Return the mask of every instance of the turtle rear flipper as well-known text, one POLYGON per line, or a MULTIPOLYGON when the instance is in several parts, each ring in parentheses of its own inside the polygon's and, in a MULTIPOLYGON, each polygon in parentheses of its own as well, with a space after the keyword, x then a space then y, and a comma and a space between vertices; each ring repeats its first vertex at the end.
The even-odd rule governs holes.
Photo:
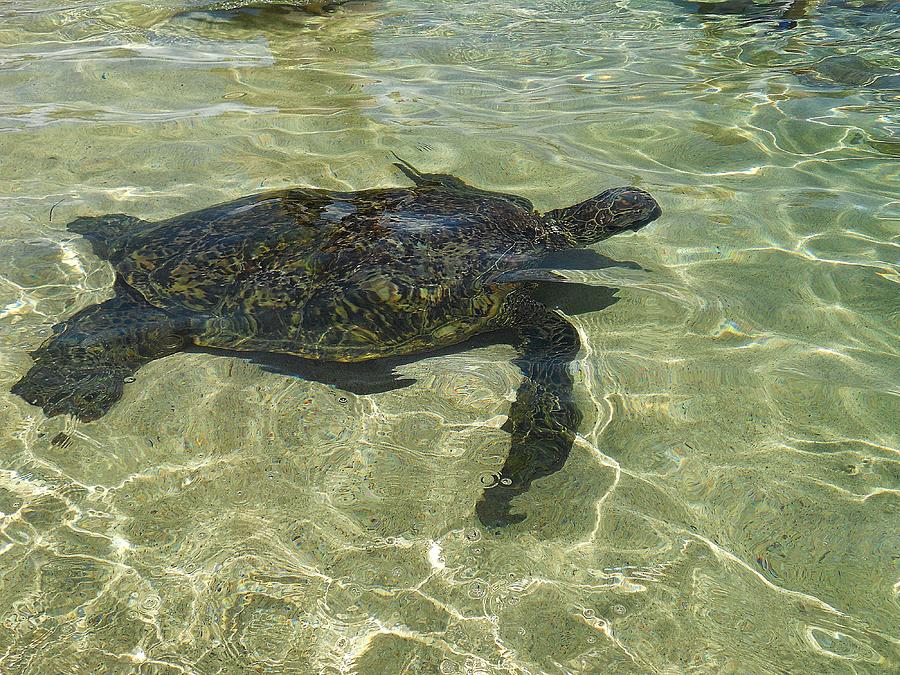
POLYGON ((122 395, 125 384, 141 366, 155 359, 180 351, 189 338, 190 321, 177 319, 145 302, 121 284, 117 284, 117 296, 103 303, 85 308, 70 319, 54 327, 55 335, 33 353, 34 365, 12 388, 12 392, 34 405, 41 407, 47 415, 70 414, 83 421, 90 421, 103 416, 122 395))
POLYGON ((61 359, 43 358, 34 365, 25 376, 12 387, 11 391, 33 405, 40 406, 49 417, 61 414, 70 414, 85 422, 94 420, 106 413, 113 404, 121 398, 126 379, 134 373, 131 369, 109 366, 87 367, 82 364, 61 359))
POLYGON ((108 259, 114 249, 113 242, 131 229, 139 225, 146 225, 148 222, 138 218, 124 214, 108 214, 101 216, 80 217, 68 223, 66 227, 69 231, 81 234, 89 240, 96 255, 108 259))

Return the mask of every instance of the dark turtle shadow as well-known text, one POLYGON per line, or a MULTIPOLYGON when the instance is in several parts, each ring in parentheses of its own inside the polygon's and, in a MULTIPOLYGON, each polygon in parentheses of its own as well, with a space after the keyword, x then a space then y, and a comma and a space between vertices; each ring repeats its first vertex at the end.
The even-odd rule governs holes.
POLYGON ((553 252, 543 255, 533 267, 539 269, 582 270, 595 270, 616 267, 637 270, 644 270, 638 263, 631 261, 619 261, 600 254, 592 249, 567 249, 560 251, 553 252))
POLYGON ((693 0, 673 0, 674 4, 687 9, 699 15, 714 18, 738 17, 742 19, 741 24, 745 26, 750 26, 756 24, 770 24, 779 30, 795 29, 798 25, 798 20, 807 17, 812 0, 774 0, 770 2, 761 4, 750 0, 726 0, 722 2, 708 2, 693 0))
POLYGON ((406 387, 415 383, 415 379, 402 377, 394 370, 398 367, 425 359, 446 356, 511 341, 511 332, 504 330, 480 335, 468 341, 447 348, 405 356, 379 358, 364 362, 350 363, 320 361, 284 354, 242 351, 194 346, 185 351, 237 358, 258 365, 265 371, 295 377, 335 387, 359 395, 377 394, 406 387))
MULTIPOLYGON (((359 363, 328 362, 269 352, 243 351, 197 346, 192 346, 185 350, 190 353, 199 353, 236 358, 259 365, 264 371, 295 377, 335 387, 357 395, 377 394, 413 385, 417 380, 403 377, 395 371, 399 367, 426 359, 442 357, 500 344, 514 343, 514 332, 510 329, 502 329, 480 335, 450 347, 411 355, 381 358, 359 363)), ((557 309, 570 316, 600 311, 620 300, 614 295, 619 289, 568 282, 536 282, 530 294, 550 308, 557 309)), ((605 261, 611 260, 600 256, 605 261)))

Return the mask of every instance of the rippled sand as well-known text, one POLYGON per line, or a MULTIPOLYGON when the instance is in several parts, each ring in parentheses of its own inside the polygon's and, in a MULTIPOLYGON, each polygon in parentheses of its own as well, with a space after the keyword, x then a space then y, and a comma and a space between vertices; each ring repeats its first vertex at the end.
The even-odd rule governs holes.
POLYGON ((498 2, 388 0, 349 4, 324 17, 282 8, 174 14, 171 4, 27 0, 0 9, 0 348, 0 671, 12 673, 178 672, 395 673, 893 672, 900 666, 897 594, 898 508, 898 181, 896 3, 841 0, 793 3, 792 17, 705 13, 709 4, 669 0, 498 2), (153 220, 274 186, 298 184, 349 189, 405 184, 391 164, 391 150, 427 170, 450 172, 482 188, 521 193, 543 210, 572 204, 609 185, 634 183, 657 195, 665 216, 638 234, 605 240, 598 251, 642 267, 571 273, 585 283, 620 288, 612 307, 571 317, 587 345, 577 364, 577 396, 586 418, 568 464, 515 502, 528 519, 497 534, 485 533, 473 513, 484 480, 502 465, 510 438, 501 427, 520 378, 508 347, 496 346, 404 365, 409 388, 366 396, 268 372, 241 360, 185 353, 149 364, 109 415, 90 425, 44 414, 8 393, 55 322, 111 294, 112 272, 65 223, 78 216, 122 211, 153 220))

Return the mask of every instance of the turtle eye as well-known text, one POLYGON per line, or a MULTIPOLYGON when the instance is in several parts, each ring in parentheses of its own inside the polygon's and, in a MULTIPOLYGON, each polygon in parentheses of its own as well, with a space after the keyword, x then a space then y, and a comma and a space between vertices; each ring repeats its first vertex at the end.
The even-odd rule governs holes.
POLYGON ((614 208, 619 211, 632 211, 638 209, 652 201, 648 194, 633 188, 625 190, 619 195, 614 203, 614 208))
POLYGON ((637 226, 643 226, 659 217, 661 213, 659 206, 652 196, 639 188, 630 187, 621 189, 614 196, 611 207, 611 221, 609 225, 614 229, 633 229, 637 226))

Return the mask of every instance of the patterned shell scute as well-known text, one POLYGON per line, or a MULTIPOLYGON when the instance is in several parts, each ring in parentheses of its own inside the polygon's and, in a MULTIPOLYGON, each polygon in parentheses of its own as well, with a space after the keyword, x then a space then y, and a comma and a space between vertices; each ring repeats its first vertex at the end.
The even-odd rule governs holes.
POLYGON ((139 291, 152 303, 162 307, 173 305, 195 311, 213 311, 229 305, 231 294, 243 284, 266 286, 281 279, 297 266, 303 271, 304 259, 289 255, 289 249, 312 243, 317 232, 303 223, 313 224, 326 200, 311 194, 309 200, 287 200, 282 192, 257 195, 164 221, 146 231, 135 233, 126 244, 127 252, 117 269, 127 283, 139 291))
POLYGON ((207 330, 197 341, 208 346, 283 352, 339 360, 361 360, 390 354, 407 353, 450 344, 482 331, 496 321, 504 299, 513 287, 496 281, 500 274, 534 255, 535 230, 539 217, 523 207, 523 200, 492 193, 433 185, 346 193, 299 189, 263 193, 171 219, 127 235, 115 266, 124 280, 159 308, 183 310, 206 318, 207 330))

